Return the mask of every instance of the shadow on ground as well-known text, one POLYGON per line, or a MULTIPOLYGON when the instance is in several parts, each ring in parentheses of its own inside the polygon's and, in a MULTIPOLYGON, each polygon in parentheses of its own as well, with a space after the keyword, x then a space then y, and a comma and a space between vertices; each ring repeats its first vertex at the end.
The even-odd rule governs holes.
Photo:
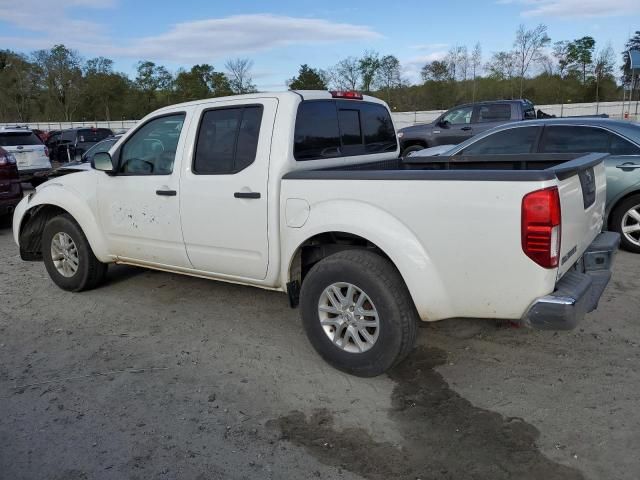
POLYGON ((435 368, 446 363, 446 353, 436 348, 419 348, 407 360, 392 370, 389 375, 396 383, 392 396, 393 407, 389 414, 396 424, 404 439, 400 449, 389 443, 375 441, 366 430, 354 428, 341 429, 327 410, 317 410, 308 418, 301 412, 295 411, 270 423, 281 430, 281 439, 304 447, 321 462, 342 468, 372 480, 401 479, 475 479, 479 478, 567 480, 584 478, 579 471, 553 462, 540 452, 536 444, 539 434, 538 429, 518 418, 506 418, 496 413, 476 407, 452 390, 435 368))

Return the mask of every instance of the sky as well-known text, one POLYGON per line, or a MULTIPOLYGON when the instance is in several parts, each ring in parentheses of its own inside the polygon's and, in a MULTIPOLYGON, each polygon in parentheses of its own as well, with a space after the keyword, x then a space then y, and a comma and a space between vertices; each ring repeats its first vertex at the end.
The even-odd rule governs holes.
POLYGON ((244 57, 254 60, 253 79, 260 90, 286 90, 286 80, 294 76, 301 64, 306 63, 313 67, 328 68, 347 56, 359 56, 368 50, 394 55, 401 61, 404 78, 417 82, 421 65, 428 61, 442 58, 450 47, 466 45, 471 51, 476 42, 481 42, 484 60, 488 60, 493 52, 510 49, 519 23, 531 27, 545 23, 552 41, 570 40, 587 35, 593 36, 601 48, 609 41, 616 52, 621 52, 626 41, 640 26, 640 0, 473 0, 369 1, 301 0, 292 1, 254 0, 219 1, 215 0, 185 0, 166 2, 150 0, 0 0, 0 47, 26 53, 60 43, 76 50, 85 58, 104 56, 114 59, 117 70, 135 77, 135 65, 140 60, 151 60, 175 71, 199 63, 209 63, 223 72, 226 59, 244 57))

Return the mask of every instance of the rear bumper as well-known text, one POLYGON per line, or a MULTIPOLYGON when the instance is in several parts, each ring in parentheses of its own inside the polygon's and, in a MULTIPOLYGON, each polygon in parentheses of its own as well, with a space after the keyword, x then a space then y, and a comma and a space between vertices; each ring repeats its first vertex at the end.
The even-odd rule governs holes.
POLYGON ((600 298, 610 280, 613 261, 620 242, 620 235, 614 232, 601 232, 584 253, 582 257, 571 270, 566 273, 556 285, 555 291, 550 294, 536 300, 527 311, 522 319, 523 324, 532 328, 552 330, 566 330, 574 328, 586 314, 596 309, 600 298))
POLYGON ((51 168, 29 168, 25 169, 19 169, 19 175, 21 180, 28 180, 32 179, 36 177, 45 178, 51 170, 51 168))

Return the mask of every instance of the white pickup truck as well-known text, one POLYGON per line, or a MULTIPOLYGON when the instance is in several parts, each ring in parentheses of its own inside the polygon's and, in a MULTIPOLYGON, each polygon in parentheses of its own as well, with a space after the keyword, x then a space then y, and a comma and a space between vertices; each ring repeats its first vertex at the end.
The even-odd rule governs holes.
POLYGON ((287 292, 292 307, 300 303, 303 325, 314 348, 333 366, 358 376, 379 375, 405 357, 413 348, 419 320, 432 321, 454 317, 513 319, 535 328, 570 328, 587 312, 594 309, 611 275, 610 271, 619 236, 601 232, 605 203, 604 155, 592 154, 581 157, 525 155, 477 159, 471 158, 401 159, 393 125, 386 103, 350 92, 292 91, 209 99, 167 107, 150 114, 106 152, 94 156, 94 170, 52 179, 24 198, 14 213, 14 236, 24 260, 43 259, 49 275, 58 286, 71 292, 94 288, 104 280, 109 262, 133 265, 287 292))

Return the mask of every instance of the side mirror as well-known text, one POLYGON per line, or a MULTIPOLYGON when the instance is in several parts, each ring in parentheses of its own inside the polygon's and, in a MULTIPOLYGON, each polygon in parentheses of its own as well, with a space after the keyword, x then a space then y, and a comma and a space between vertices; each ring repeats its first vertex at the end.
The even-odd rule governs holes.
POLYGON ((448 120, 444 120, 444 119, 438 123, 440 127, 445 128, 449 128, 450 126, 450 122, 448 120))
POLYGON ((91 164, 92 168, 108 173, 114 173, 114 167, 112 159, 108 152, 97 152, 93 157, 91 164))

